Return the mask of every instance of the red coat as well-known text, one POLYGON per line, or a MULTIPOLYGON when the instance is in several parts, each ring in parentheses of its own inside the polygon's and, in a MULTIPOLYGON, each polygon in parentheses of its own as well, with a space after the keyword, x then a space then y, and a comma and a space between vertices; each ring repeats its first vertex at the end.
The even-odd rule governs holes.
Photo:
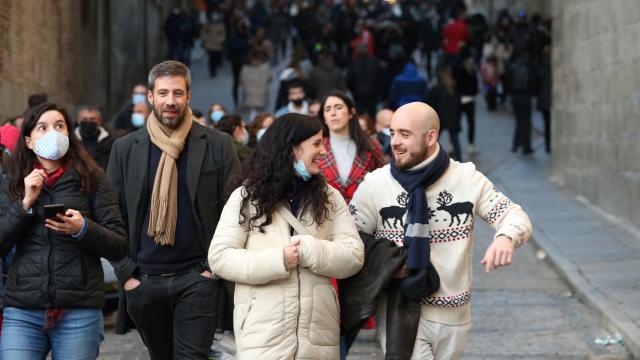
POLYGON ((327 183, 339 191, 345 199, 348 204, 353 196, 359 184, 363 181, 366 174, 382 166, 383 164, 381 148, 377 143, 371 142, 371 145, 374 150, 373 153, 367 150, 366 155, 357 154, 355 158, 347 181, 345 185, 341 183, 337 166, 332 151, 329 137, 324 137, 323 143, 327 152, 326 156, 322 158, 320 165, 327 183))
POLYGON ((461 48, 460 44, 463 42, 468 44, 470 37, 469 31, 467 26, 465 22, 461 20, 453 20, 447 24, 444 28, 442 33, 443 39, 443 50, 445 54, 458 55, 460 52, 461 48))

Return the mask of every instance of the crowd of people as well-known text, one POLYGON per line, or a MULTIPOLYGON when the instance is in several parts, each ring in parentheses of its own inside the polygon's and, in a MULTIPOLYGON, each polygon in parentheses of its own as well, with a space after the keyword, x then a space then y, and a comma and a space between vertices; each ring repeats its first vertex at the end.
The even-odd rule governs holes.
POLYGON ((174 8, 165 23, 170 59, 152 67, 146 84, 135 84, 127 101, 113 116, 105 116, 95 104, 78 105, 74 118, 42 94, 31 95, 26 114, 9 119, 0 129, 2 192, 0 196, 0 246, 3 273, 4 321, 0 338, 0 360, 27 353, 37 356, 96 358, 102 338, 103 283, 100 257, 108 258, 115 269, 120 288, 117 333, 136 327, 152 359, 208 358, 216 330, 234 333, 237 358, 345 358, 361 327, 375 323, 383 351, 393 358, 457 359, 463 354, 471 324, 470 309, 472 227, 476 214, 497 230, 483 260, 487 271, 510 264, 513 250, 529 238, 532 229, 525 212, 500 192, 470 163, 464 163, 459 136, 463 116, 467 122, 467 157, 479 153, 475 137, 476 95, 484 93, 488 111, 497 111, 509 97, 516 122, 512 151, 531 153, 532 97, 544 117, 546 151, 550 151, 550 23, 520 11, 512 17, 505 9, 493 27, 479 14, 469 16, 463 2, 305 1, 255 1, 249 8, 235 1, 205 1, 197 12, 174 8), (233 105, 213 101, 206 112, 191 108, 190 52, 198 37, 208 54, 208 76, 217 77, 225 60, 231 64, 233 105), (278 81, 276 103, 269 104, 269 82, 278 81), (446 129, 452 150, 446 151, 440 140, 446 129), (283 70, 274 75, 274 65, 284 61, 283 70))
MULTIPOLYGON (((465 119, 467 144, 464 159, 479 154, 475 133, 476 99, 482 93, 489 112, 505 108, 513 112, 516 122, 511 150, 531 154, 533 98, 544 121, 545 150, 550 153, 550 136, 551 78, 550 63, 551 23, 536 14, 530 16, 522 10, 512 14, 505 10, 500 11, 494 24, 490 24, 482 13, 470 14, 463 1, 405 1, 391 4, 380 1, 346 1, 338 3, 314 1, 269 1, 268 6, 262 1, 255 1, 249 8, 243 2, 207 1, 200 9, 194 8, 190 13, 176 8, 187 28, 201 30, 190 31, 185 42, 191 44, 199 36, 209 56, 210 75, 215 78, 217 70, 225 59, 231 64, 233 79, 232 92, 234 104, 228 104, 233 111, 244 115, 247 124, 260 113, 269 111, 277 117, 291 111, 314 115, 328 92, 334 90, 348 92, 353 99, 359 114, 373 119, 381 108, 393 110, 410 101, 424 101, 434 107, 445 108, 442 131, 446 131, 450 140, 449 152, 458 160, 464 160, 459 135, 463 128, 461 122, 465 119), (272 81, 278 82, 275 104, 269 104, 269 88, 272 81), (285 63, 283 70, 275 73, 273 67, 284 59, 285 63), (291 56, 286 58, 289 43, 291 56)), ((377 126, 375 132, 380 133, 383 129, 377 126)), ((183 62, 184 57, 173 57, 183 62)))

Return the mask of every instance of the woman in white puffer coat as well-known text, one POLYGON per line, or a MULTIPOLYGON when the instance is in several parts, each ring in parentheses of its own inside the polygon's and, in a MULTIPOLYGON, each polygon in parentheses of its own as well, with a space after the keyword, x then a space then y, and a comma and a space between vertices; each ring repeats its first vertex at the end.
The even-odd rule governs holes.
POLYGON ((210 247, 208 257, 210 266, 216 275, 236 283, 234 300, 235 308, 233 317, 238 359, 339 359, 339 302, 330 278, 347 278, 358 272, 364 262, 364 247, 344 200, 338 192, 326 184, 318 163, 325 152, 322 142, 322 125, 310 117, 298 114, 287 114, 276 120, 263 136, 254 154, 246 161, 235 190, 225 206, 210 247))

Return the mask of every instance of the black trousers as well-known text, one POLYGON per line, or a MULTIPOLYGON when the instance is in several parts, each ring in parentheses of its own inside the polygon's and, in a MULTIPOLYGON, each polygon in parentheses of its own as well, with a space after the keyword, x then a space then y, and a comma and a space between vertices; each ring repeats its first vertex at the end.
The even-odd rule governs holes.
POLYGON ((520 148, 527 153, 532 151, 531 144, 532 116, 532 100, 530 96, 526 95, 511 94, 513 111, 516 119, 512 150, 516 151, 520 148))
POLYGON ((551 114, 549 109, 545 109, 547 110, 541 110, 543 116, 544 124, 544 133, 545 145, 545 149, 547 153, 550 153, 551 149, 550 130, 551 132, 550 126, 551 114))
POLYGON ((243 62, 233 62, 232 65, 232 92, 234 103, 234 104, 237 108, 238 102, 238 96, 240 81, 240 74, 243 66, 243 62))
POLYGON ((475 134, 475 101, 472 101, 461 105, 460 118, 464 114, 467 120, 468 128, 468 144, 474 144, 475 134))
POLYGON ((218 280, 214 280, 203 276, 195 270, 180 275, 168 277, 141 277, 141 283, 138 287, 126 292, 127 300, 127 310, 138 330, 152 360, 177 359, 209 359, 210 349, 213 342, 216 324, 218 280))
POLYGON ((221 65, 222 55, 221 51, 216 51, 210 50, 208 51, 209 57, 209 63, 208 61, 209 68, 209 72, 211 77, 215 77, 216 76, 218 67, 221 65))

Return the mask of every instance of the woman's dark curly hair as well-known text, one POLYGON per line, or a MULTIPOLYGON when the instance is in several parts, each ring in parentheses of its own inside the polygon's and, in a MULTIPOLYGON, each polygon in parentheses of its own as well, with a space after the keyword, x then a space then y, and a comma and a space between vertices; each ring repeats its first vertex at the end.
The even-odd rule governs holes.
POLYGON ((62 114, 68 131, 69 141, 69 150, 61 160, 63 166, 73 169, 77 173, 80 183, 80 188, 82 192, 89 193, 94 190, 94 180, 97 172, 102 171, 85 148, 75 136, 71 124, 71 119, 66 111, 61 107, 55 104, 49 103, 45 103, 29 109, 25 113, 20 137, 17 144, 15 153, 8 174, 10 179, 9 186, 9 195, 14 201, 24 196, 24 178, 30 174, 34 169, 34 165, 38 163, 38 159, 33 151, 27 147, 25 137, 30 135, 42 115, 49 111, 56 111, 62 114))
MULTIPOLYGON (((263 233, 263 227, 271 224, 274 212, 282 204, 292 199, 295 189, 301 187, 293 166, 297 160, 294 154, 294 147, 302 142, 319 133, 322 129, 319 122, 306 115, 291 113, 279 117, 264 134, 255 151, 249 159, 244 162, 241 172, 230 182, 230 192, 240 186, 244 186, 239 223, 244 225, 247 221, 250 227, 263 233), (255 213, 247 219, 250 205, 255 208, 255 213)), ((327 185, 322 175, 313 175, 309 181, 305 182, 300 194, 301 198, 300 212, 313 214, 313 221, 318 224, 322 224, 329 216, 330 204, 327 192, 327 185)))

